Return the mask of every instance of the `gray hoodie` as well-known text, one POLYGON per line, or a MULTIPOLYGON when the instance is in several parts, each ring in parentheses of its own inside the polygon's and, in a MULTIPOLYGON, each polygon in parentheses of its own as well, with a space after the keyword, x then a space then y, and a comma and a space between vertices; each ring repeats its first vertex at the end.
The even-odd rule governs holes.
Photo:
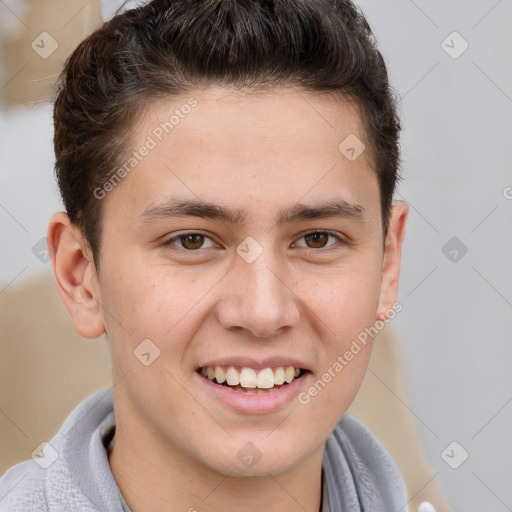
MULTIPOLYGON (((43 449, 42 456, 15 465, 0 478, 0 512, 124 512, 129 511, 111 472, 107 456, 106 440, 110 438, 115 421, 113 410, 113 397, 111 388, 107 388, 90 396, 77 406, 68 417, 58 432, 43 449)), ((327 440, 323 459, 324 493, 322 512, 408 512, 406 493, 402 477, 394 461, 368 429, 346 413, 327 440)))

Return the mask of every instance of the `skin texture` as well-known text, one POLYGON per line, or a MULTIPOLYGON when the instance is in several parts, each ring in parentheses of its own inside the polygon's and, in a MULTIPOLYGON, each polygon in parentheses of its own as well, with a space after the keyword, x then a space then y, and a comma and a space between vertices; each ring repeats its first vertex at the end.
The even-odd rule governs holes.
POLYGON ((297 358, 310 370, 301 389, 306 390, 348 349, 359 333, 390 313, 396 301, 401 251, 408 209, 404 202, 394 202, 390 227, 384 248, 378 184, 367 150, 352 162, 337 148, 350 133, 366 141, 358 110, 352 102, 294 89, 276 89, 249 95, 219 87, 211 87, 152 105, 132 132, 134 150, 142 146, 154 129, 192 96, 198 103, 101 202, 103 223, 99 276, 79 231, 62 211, 53 217, 48 230, 56 285, 79 333, 92 339, 106 332, 111 349, 117 429, 110 458, 111 469, 127 502, 135 512, 152 510, 249 511, 318 511, 320 504, 321 465, 325 440, 350 405, 362 381, 371 351, 371 341, 306 405, 295 399, 275 412, 260 414, 242 414, 217 401, 198 384, 196 369, 206 361, 233 356, 297 358), (141 213, 175 198, 210 202, 245 211, 244 221, 235 225, 224 220, 194 217, 163 217, 141 220, 141 213), (277 225, 277 212, 294 204, 317 205, 340 199, 359 206, 363 213, 357 216, 304 219, 277 225), (160 355, 147 367, 133 355, 138 345, 148 337, 160 349, 160 355), (248 235, 257 241, 263 252, 250 264, 235 251, 248 235), (184 248, 179 240, 164 246, 174 235, 195 231, 208 237, 193 250, 184 248), (250 441, 262 455, 260 460, 248 468, 236 455, 250 441), (340 238, 321 236, 317 246, 303 235, 324 229, 337 233, 340 238))

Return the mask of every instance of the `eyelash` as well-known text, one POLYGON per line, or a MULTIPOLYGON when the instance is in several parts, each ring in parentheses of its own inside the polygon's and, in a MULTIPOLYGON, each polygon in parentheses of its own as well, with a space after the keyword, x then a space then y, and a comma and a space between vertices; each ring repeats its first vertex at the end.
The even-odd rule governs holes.
MULTIPOLYGON (((183 237, 189 235, 200 235, 210 240, 215 243, 213 239, 207 235, 200 232, 191 231, 187 232, 183 232, 165 241, 162 245, 170 248, 176 244, 172 243, 179 240, 183 237)), ((321 234, 326 234, 336 239, 337 242, 347 246, 348 242, 335 232, 327 230, 314 230, 305 233, 300 236, 298 240, 302 239, 308 235, 320 233, 321 234)), ((309 248, 306 246, 300 246, 313 251, 326 252, 335 249, 336 243, 327 246, 324 248, 309 248)), ((177 247, 170 250, 183 251, 190 253, 198 253, 205 249, 201 248, 197 249, 187 249, 183 247, 177 247)))

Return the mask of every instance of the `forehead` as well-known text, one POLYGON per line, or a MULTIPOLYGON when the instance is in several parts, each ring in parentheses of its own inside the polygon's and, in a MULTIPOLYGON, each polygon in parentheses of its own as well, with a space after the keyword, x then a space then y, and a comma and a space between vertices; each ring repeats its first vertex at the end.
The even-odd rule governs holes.
POLYGON ((361 140, 366 138, 363 128, 358 104, 348 98, 295 89, 267 89, 249 92, 212 86, 166 102, 155 103, 147 112, 138 131, 139 136, 146 134, 154 125, 153 133, 159 138, 171 133, 166 129, 166 121, 171 121, 175 143, 183 136, 188 138, 195 137, 196 150, 212 150, 218 145, 231 148, 230 155, 235 156, 243 150, 252 150, 262 158, 260 142, 265 142, 265 149, 290 150, 295 143, 298 157, 303 155, 300 149, 308 140, 307 149, 315 148, 314 157, 318 157, 320 152, 336 149, 344 135, 357 134, 361 140), (196 105, 192 110, 186 106, 192 101, 196 105))
POLYGON ((345 99, 297 89, 275 89, 248 93, 219 87, 210 87, 154 104, 145 111, 131 135, 133 151, 139 154, 134 166, 106 202, 117 202, 114 196, 125 195, 121 208, 138 209, 138 214, 159 201, 184 197, 212 201, 221 199, 246 210, 253 206, 260 208, 312 198, 331 195, 339 190, 341 198, 352 203, 366 203, 365 210, 379 210, 379 196, 376 176, 365 148, 366 140, 358 105, 345 99))

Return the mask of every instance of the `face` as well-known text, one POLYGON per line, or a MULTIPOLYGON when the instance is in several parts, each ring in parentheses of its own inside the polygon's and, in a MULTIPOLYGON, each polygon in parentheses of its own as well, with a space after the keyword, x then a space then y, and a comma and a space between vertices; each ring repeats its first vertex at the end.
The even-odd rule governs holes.
POLYGON ((255 475, 282 472, 323 451, 323 444, 352 401, 364 376, 371 350, 371 342, 353 344, 364 329, 374 325, 379 314, 391 308, 395 275, 383 275, 385 264, 378 183, 367 150, 357 157, 341 143, 349 136, 366 140, 355 104, 292 89, 245 95, 220 88, 210 88, 160 103, 148 110, 133 134, 134 165, 102 201, 103 228, 100 271, 94 293, 101 306, 102 320, 111 346, 118 427, 126 438, 143 439, 171 457, 179 457, 224 474, 255 475), (177 111, 171 127, 164 124, 177 111))

